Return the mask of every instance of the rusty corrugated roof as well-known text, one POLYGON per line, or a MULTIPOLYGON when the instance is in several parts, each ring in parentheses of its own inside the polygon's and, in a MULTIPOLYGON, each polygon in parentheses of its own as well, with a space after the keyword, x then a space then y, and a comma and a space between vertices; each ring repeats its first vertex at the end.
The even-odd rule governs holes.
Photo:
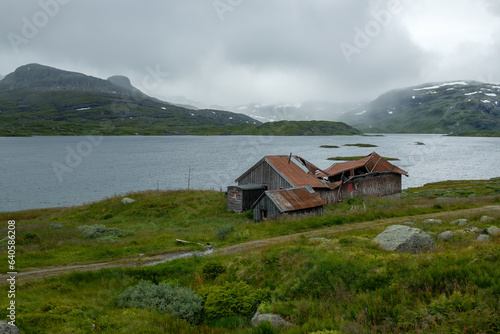
POLYGON ((364 167, 366 168, 366 173, 385 172, 391 172, 399 174, 408 176, 407 172, 392 164, 388 161, 373 151, 371 154, 359 160, 340 163, 336 163, 324 170, 324 172, 330 176, 334 176, 339 174, 350 170, 359 168, 364 167))
POLYGON ((294 211, 318 207, 325 205, 326 203, 318 194, 311 189, 310 191, 307 187, 302 187, 298 188, 295 188, 266 191, 265 194, 269 197, 282 213, 285 212, 294 211))
POLYGON ((295 187, 300 187, 309 185, 315 188, 329 188, 315 176, 317 172, 321 173, 322 171, 317 167, 303 158, 296 156, 291 157, 286 155, 274 155, 272 156, 265 156, 265 160, 284 178, 295 187))

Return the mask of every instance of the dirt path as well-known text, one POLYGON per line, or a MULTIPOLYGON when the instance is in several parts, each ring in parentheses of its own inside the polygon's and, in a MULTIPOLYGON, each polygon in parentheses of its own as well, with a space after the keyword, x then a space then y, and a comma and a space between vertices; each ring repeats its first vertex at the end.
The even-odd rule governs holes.
MULTIPOLYGON (((384 227, 388 225, 401 224, 410 220, 422 220, 427 218, 446 219, 451 216, 467 216, 477 214, 485 214, 500 211, 500 206, 486 206, 481 208, 467 209, 437 213, 386 219, 365 222, 345 225, 338 225, 315 230, 251 241, 218 249, 212 252, 186 252, 172 252, 146 257, 140 257, 128 258, 115 261, 69 266, 55 267, 23 272, 18 272, 16 276, 16 281, 29 281, 58 276, 73 272, 95 271, 106 268, 147 266, 169 261, 179 258, 192 256, 195 253, 203 255, 208 255, 208 253, 215 255, 228 255, 260 250, 271 245, 295 241, 303 237, 309 238, 319 236, 327 236, 350 231, 367 229, 375 227, 384 227)), ((0 275, 0 281, 3 282, 10 276, 4 275, 0 275)))

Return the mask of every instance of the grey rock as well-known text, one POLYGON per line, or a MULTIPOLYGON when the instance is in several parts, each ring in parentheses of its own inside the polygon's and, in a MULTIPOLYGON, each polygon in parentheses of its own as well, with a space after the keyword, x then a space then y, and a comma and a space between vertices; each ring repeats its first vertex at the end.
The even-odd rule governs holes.
POLYGON ((440 219, 425 219, 424 222, 425 223, 437 224, 441 224, 442 222, 442 220, 440 219))
POLYGON ((495 220, 493 217, 490 217, 486 215, 482 216, 480 219, 480 223, 487 223, 491 222, 495 220))
POLYGON ((136 200, 126 197, 122 199, 121 202, 121 203, 126 204, 130 204, 136 202, 136 200))
POLYGON ((454 234, 452 231, 447 231, 440 233, 438 236, 438 240, 441 241, 447 241, 453 238, 454 234))
POLYGON ((480 234, 477 238, 478 241, 485 241, 489 239, 490 237, 489 235, 485 234, 480 234))
POLYGON ((492 226, 488 228, 484 231, 489 235, 499 235, 500 233, 500 228, 499 228, 495 226, 492 226))
POLYGON ((397 251, 409 253, 416 253, 428 250, 432 250, 434 245, 434 240, 429 234, 419 229, 401 225, 394 225, 388 227, 385 231, 375 237, 373 241, 377 242, 383 249, 391 251, 397 251))
POLYGON ((0 334, 21 334, 21 330, 16 326, 14 326, 10 325, 7 321, 0 321, 0 334))
POLYGON ((320 242, 320 243, 324 242, 328 242, 329 240, 328 238, 320 237, 315 237, 307 239, 311 242, 320 242))
POLYGON ((481 233, 483 230, 477 227, 469 227, 462 230, 456 232, 467 233, 475 234, 477 233, 481 233))
POLYGON ((450 224, 453 225, 464 226, 468 224, 468 220, 466 219, 458 219, 451 221, 450 224))
POLYGON ((283 329, 292 326, 292 323, 289 322, 283 319, 280 315, 274 314, 265 314, 258 312, 256 312, 251 321, 251 324, 256 327, 260 325, 261 323, 268 322, 276 329, 283 329))
POLYGON ((61 224, 55 223, 51 223, 49 227, 51 229, 62 229, 64 226, 61 224))

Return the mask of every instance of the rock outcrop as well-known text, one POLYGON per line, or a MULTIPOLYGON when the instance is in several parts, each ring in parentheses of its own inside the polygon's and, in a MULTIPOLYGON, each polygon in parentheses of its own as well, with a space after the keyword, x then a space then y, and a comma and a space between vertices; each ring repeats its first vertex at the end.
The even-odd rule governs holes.
POLYGON ((438 240, 441 241, 447 241, 453 238, 454 234, 452 231, 447 231, 440 233, 438 236, 438 240))
POLYGON ((256 312, 251 321, 251 324, 256 327, 260 325, 261 323, 268 322, 276 329, 283 329, 292 326, 292 323, 289 322, 284 319, 279 315, 275 314, 266 314, 258 312, 256 312))
POLYGON ((432 250, 434 245, 434 240, 429 234, 419 229, 401 225, 394 225, 388 227, 385 231, 375 237, 373 241, 377 242, 383 249, 391 251, 396 251, 410 253, 417 253, 425 251, 432 250))
POLYGON ((480 218, 480 223, 489 223, 495 220, 494 218, 486 215, 485 215, 480 218))
POLYGON ((17 326, 13 325, 15 326, 10 325, 7 321, 0 321, 0 334, 21 334, 21 331, 17 326))
POLYGON ((453 225, 464 226, 468 224, 468 220, 466 219, 458 219, 451 221, 450 224, 453 225))
POLYGON ((122 199, 121 202, 121 203, 126 204, 130 204, 136 202, 136 200, 126 197, 122 199))
POLYGON ((492 226, 488 228, 484 231, 489 235, 499 235, 500 233, 500 228, 499 228, 495 226, 492 226))

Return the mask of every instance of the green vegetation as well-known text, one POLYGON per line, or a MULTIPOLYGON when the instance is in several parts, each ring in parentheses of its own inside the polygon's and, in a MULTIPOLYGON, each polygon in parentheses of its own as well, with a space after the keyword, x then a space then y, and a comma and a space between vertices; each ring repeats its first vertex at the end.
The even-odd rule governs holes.
POLYGON ((340 148, 339 146, 333 145, 321 145, 320 148, 340 148))
MULTIPOLYGON (((327 160, 342 161, 352 161, 359 160, 366 157, 364 156, 349 156, 341 157, 343 156, 339 156, 337 157, 331 157, 327 158, 327 160)), ((398 158, 384 157, 383 158, 389 161, 396 161, 400 160, 398 158)))
POLYGON ((377 145, 371 144, 357 143, 355 144, 345 144, 342 146, 355 147, 378 147, 377 145))
MULTIPOLYGON (((473 332, 496 333, 500 331, 500 236, 493 236, 487 242, 477 242, 475 233, 459 233, 463 227, 448 224, 459 217, 468 219, 469 225, 483 229, 492 225, 479 222, 485 213, 495 218, 494 225, 498 225, 500 214, 497 208, 500 203, 499 179, 475 181, 453 181, 431 184, 405 191, 400 199, 374 198, 354 198, 325 208, 323 217, 269 221, 256 224, 242 214, 225 212, 225 196, 221 193, 206 191, 152 191, 126 195, 138 201, 123 205, 118 197, 74 208, 33 210, 14 213, 0 213, 1 220, 15 219, 18 245, 16 257, 20 272, 29 267, 43 267, 112 260, 138 259, 138 254, 146 253, 145 257, 171 250, 192 249, 175 243, 175 238, 213 244, 216 249, 245 242, 240 252, 216 252, 208 257, 183 258, 153 266, 129 268, 116 268, 76 273, 36 281, 16 282, 17 325, 26 333, 89 333, 95 331, 121 333, 274 333, 269 327, 250 328, 249 319, 256 309, 279 314, 294 325, 283 333, 402 333, 473 332), (409 222, 431 234, 436 241, 434 251, 422 254, 387 253, 371 241, 390 224, 409 222), (111 242, 104 242, 78 231, 79 226, 105 225, 107 229, 117 228, 131 233, 111 242), (260 248, 253 249, 248 241, 283 235, 280 242, 265 243, 259 240, 260 248), (455 236, 447 242, 437 241, 436 235, 446 230, 455 231, 455 236), (233 229, 222 241, 217 236, 217 230, 230 225, 233 229), (448 190, 451 196, 430 197, 429 192, 448 190), (442 218, 443 224, 425 224, 425 218, 442 218), (308 235, 327 238, 323 241, 308 240, 308 235), (61 224, 64 228, 50 228, 50 224, 61 224), (308 234, 292 235, 306 230, 308 234)), ((8 311, 4 308, 0 313, 4 319, 8 311)), ((0 261, 7 261, 5 251, 0 261)))
POLYGON ((410 188, 404 191, 402 197, 410 199, 412 198, 417 199, 427 198, 428 199, 441 199, 461 197, 495 196, 500 194, 500 178, 494 178, 487 180, 480 180, 470 181, 466 180, 462 181, 446 181, 427 184, 422 187, 414 188, 410 188))
POLYGON ((319 136, 342 135, 358 135, 362 134, 360 131, 342 122, 320 121, 279 121, 277 122, 270 122, 259 125, 244 125, 231 127, 227 129, 227 134, 240 135, 273 135, 278 136, 282 135, 293 136, 319 136))

